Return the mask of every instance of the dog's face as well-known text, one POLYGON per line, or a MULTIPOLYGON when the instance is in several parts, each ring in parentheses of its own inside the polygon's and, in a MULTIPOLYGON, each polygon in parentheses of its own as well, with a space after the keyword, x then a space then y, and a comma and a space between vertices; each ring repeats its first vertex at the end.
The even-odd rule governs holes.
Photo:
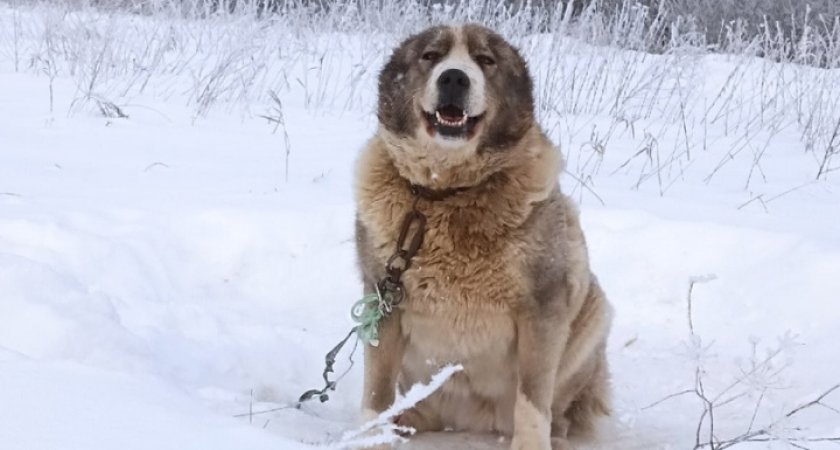
POLYGON ((431 28, 409 38, 396 48, 380 75, 378 118, 383 127, 393 135, 412 142, 411 148, 424 154, 413 156, 440 160, 442 156, 429 153, 438 152, 461 155, 457 159, 462 160, 472 154, 503 150, 520 139, 533 124, 533 107, 532 84, 525 62, 516 49, 494 32, 476 24, 455 27, 445 26, 431 28))

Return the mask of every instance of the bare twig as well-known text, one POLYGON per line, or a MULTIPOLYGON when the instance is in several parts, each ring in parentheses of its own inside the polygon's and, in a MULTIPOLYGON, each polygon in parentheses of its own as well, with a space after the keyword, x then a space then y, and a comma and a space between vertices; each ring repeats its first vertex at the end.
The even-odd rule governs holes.
MULTIPOLYGON (((840 442, 840 437, 817 437, 779 436, 773 432, 781 425, 803 411, 819 406, 839 414, 838 410, 823 401, 840 388, 840 384, 834 385, 813 399, 792 409, 779 418, 756 429, 756 421, 769 385, 764 386, 753 408, 746 431, 736 436, 721 439, 717 436, 716 411, 722 407, 747 397, 748 391, 738 392, 731 396, 726 396, 735 389, 743 386, 749 379, 757 374, 774 378, 788 366, 783 366, 777 370, 773 370, 773 363, 782 353, 789 338, 786 337, 777 349, 770 351, 763 359, 756 359, 753 354, 752 366, 714 396, 709 396, 704 379, 705 371, 699 362, 695 369, 695 384, 694 388, 672 394, 654 403, 649 408, 669 399, 693 393, 702 404, 703 408, 696 425, 694 450, 708 448, 712 450, 723 450, 744 443, 783 441, 797 448, 807 448, 804 444, 816 442, 840 442)), ((711 275, 707 277, 691 277, 687 296, 688 312, 688 323, 692 345, 699 345, 700 339, 696 332, 693 316, 693 305, 692 294, 694 285, 698 282, 714 279, 711 275)), ((802 427, 795 430, 802 431, 802 427)))
MULTIPOLYGON (((783 416, 759 429, 752 431, 755 415, 755 413, 747 431, 740 435, 721 441, 717 446, 711 443, 704 443, 699 448, 707 447, 720 450, 732 447, 738 444, 756 442, 768 442, 783 441, 793 444, 798 443, 821 442, 840 442, 840 436, 836 437, 818 437, 776 436, 772 431, 784 422, 803 411, 819 405, 824 405, 823 400, 840 387, 840 383, 828 389, 814 399, 796 407, 789 411, 783 416)), ((756 406, 756 412, 759 406, 756 406)))
POLYGON ((236 414, 232 416, 238 418, 243 417, 249 417, 249 422, 251 422, 253 416, 271 413, 283 410, 292 409, 300 409, 301 404, 297 402, 292 403, 269 409, 256 411, 250 410, 246 413, 236 414))
POLYGON ((714 280, 718 277, 713 274, 709 274, 702 276, 694 276, 689 279, 689 285, 687 295, 687 316, 689 329, 692 339, 696 338, 696 335, 693 317, 693 299, 692 295, 695 284, 702 283, 706 283, 714 280))
POLYGON ((696 393, 694 389, 687 389, 685 390, 671 394, 659 400, 641 408, 641 410, 645 410, 650 409, 659 405, 671 399, 683 396, 684 395, 696 393))
POLYGON ((753 429, 757 415, 767 390, 765 387, 762 391, 753 411, 747 430, 747 433, 751 432, 753 429))
POLYGON ((840 383, 834 386, 827 390, 815 399, 800 406, 792 410, 785 415, 786 418, 789 418, 808 408, 818 405, 826 406, 822 402, 826 397, 838 389, 840 389, 840 383))
POLYGON ((588 191, 600 202, 602 206, 605 206, 605 202, 585 181, 581 179, 570 171, 564 169, 564 172, 578 182, 582 187, 588 191))
POLYGON ((270 122, 275 124, 273 131, 275 134, 279 127, 282 127, 285 151, 284 178, 286 182, 288 182, 289 176, 289 163, 291 148, 290 138, 287 131, 282 100, 274 90, 269 90, 269 94, 274 103, 270 114, 260 115, 260 117, 265 119, 270 122))
POLYGON ((155 162, 150 164, 144 168, 144 172, 148 172, 155 168, 156 167, 160 167, 169 168, 170 166, 165 163, 161 162, 155 162))

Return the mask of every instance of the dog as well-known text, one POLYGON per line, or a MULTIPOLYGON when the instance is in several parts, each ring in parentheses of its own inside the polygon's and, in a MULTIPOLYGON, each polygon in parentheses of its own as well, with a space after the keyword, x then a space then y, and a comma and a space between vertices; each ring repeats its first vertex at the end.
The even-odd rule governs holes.
POLYGON ((511 437, 511 450, 570 449, 569 437, 592 435, 598 418, 609 413, 609 379, 605 350, 613 310, 589 267, 587 250, 576 207, 559 189, 558 176, 564 160, 535 121, 532 83, 526 63, 518 51, 499 35, 479 25, 436 26, 405 39, 393 52, 379 75, 378 129, 359 156, 356 175, 356 233, 358 260, 366 293, 372 293, 391 272, 397 242, 406 217, 415 211, 423 215, 422 240, 412 259, 399 268, 400 301, 378 325, 378 344, 365 346, 363 417, 374 417, 392 405, 396 394, 419 382, 427 382, 443 365, 463 365, 439 390, 397 418, 397 423, 420 432, 447 430, 500 433, 511 437))

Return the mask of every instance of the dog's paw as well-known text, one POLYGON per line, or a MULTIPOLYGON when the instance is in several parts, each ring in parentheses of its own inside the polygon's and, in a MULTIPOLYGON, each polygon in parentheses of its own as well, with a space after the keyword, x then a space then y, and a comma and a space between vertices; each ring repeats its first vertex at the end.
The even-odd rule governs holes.
MULTIPOLYGON (((383 440, 388 441, 389 436, 393 442, 399 439, 398 435, 391 436, 392 431, 388 430, 384 430, 378 427, 369 430, 360 436, 361 440, 377 440, 381 442, 383 440)), ((362 444, 351 444, 352 450, 391 450, 396 447, 391 443, 377 443, 368 445, 362 444)), ((365 408, 362 412, 359 418, 359 426, 365 425, 369 422, 378 418, 380 414, 374 410, 365 408)))
POLYGON ((403 429, 400 434, 405 437, 421 432, 431 431, 432 429, 428 420, 423 417, 415 408, 410 408, 394 418, 394 424, 403 429))
POLYGON ((360 447, 354 450, 391 450, 395 449, 395 445, 393 444, 375 444, 375 445, 363 447, 360 447))
POLYGON ((351 450, 391 450, 397 447, 395 443, 401 439, 398 434, 392 434, 392 431, 372 430, 362 435, 360 440, 355 442, 362 442, 366 441, 371 442, 377 442, 368 444, 356 443, 350 445, 351 450))
POLYGON ((354 448, 354 450, 393 450, 395 447, 391 444, 378 444, 370 446, 358 447, 354 448))
POLYGON ((552 437, 551 440, 551 450, 573 450, 576 448, 566 438, 562 438, 552 437))
MULTIPOLYGON (((544 437, 537 433, 525 433, 519 432, 514 434, 511 443, 510 450, 553 450, 551 440, 546 436, 544 437)), ((564 450, 568 449, 560 449, 564 450)))

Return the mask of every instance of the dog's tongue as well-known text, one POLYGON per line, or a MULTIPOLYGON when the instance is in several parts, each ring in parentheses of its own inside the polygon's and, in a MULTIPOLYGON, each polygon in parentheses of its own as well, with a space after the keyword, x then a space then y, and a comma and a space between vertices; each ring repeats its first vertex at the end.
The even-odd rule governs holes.
POLYGON ((445 119, 451 121, 458 121, 462 119, 464 115, 464 111, 461 109, 453 105, 447 105, 438 109, 438 113, 445 119))

